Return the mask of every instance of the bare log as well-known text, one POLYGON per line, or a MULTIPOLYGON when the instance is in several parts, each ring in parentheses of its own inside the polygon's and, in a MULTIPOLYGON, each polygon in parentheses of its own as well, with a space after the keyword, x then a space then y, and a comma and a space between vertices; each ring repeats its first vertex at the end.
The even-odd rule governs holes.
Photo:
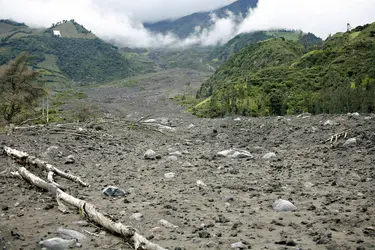
POLYGON ((65 188, 64 188, 60 185, 54 181, 53 176, 54 176, 54 172, 53 171, 49 171, 47 176, 47 180, 50 181, 48 182, 60 189, 65 190, 65 188))
POLYGON ((56 193, 58 189, 57 187, 51 184, 46 182, 30 172, 24 167, 19 167, 18 172, 22 177, 22 178, 26 180, 30 183, 44 190, 48 191, 52 193, 56 193))
MULTIPOLYGON (((56 195, 60 210, 65 211, 66 207, 62 202, 62 201, 79 209, 83 216, 101 226, 111 232, 121 236, 135 249, 152 250, 168 250, 160 246, 149 241, 137 232, 135 228, 123 225, 123 224, 112 220, 96 210, 95 206, 83 200, 74 197, 66 193, 60 189, 58 184, 53 181, 53 174, 57 171, 59 175, 66 176, 72 179, 72 176, 59 170, 51 165, 46 163, 39 159, 33 157, 29 157, 27 153, 12 149, 8 147, 4 147, 5 152, 10 156, 19 160, 22 159, 23 163, 40 167, 43 167, 49 171, 48 176, 49 183, 28 171, 25 167, 19 167, 17 172, 12 172, 11 174, 16 177, 20 177, 32 184, 42 189, 50 192, 56 195)), ((84 184, 78 177, 74 177, 77 182, 84 184)))
POLYGON ((10 156, 23 164, 27 164, 36 166, 42 168, 43 168, 49 172, 53 172, 57 175, 70 180, 79 184, 85 187, 89 187, 88 183, 82 181, 81 178, 68 173, 66 173, 62 171, 50 164, 39 159, 35 157, 29 156, 27 153, 10 148, 5 146, 4 150, 8 156, 10 156))

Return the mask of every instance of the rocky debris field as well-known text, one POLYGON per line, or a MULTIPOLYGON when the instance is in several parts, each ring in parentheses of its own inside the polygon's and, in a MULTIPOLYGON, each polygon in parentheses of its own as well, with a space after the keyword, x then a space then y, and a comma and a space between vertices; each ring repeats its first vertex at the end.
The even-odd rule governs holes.
MULTIPOLYGON (((307 114, 298 116, 253 118, 197 119, 188 115, 180 116, 150 117, 149 124, 110 119, 93 122, 18 129, 10 136, 0 136, 1 145, 24 151, 45 160, 63 170, 79 176, 92 186, 85 188, 56 176, 55 181, 66 187, 69 194, 94 204, 100 211, 116 221, 136 228, 151 241, 169 249, 375 249, 375 115, 326 115, 312 116, 307 114)), ((131 249, 122 240, 83 218, 78 211, 72 209, 66 214, 59 211, 54 197, 19 179, 7 177, 15 163, 3 154, 0 158, 0 246, 4 249, 37 249, 41 243, 44 247, 47 241, 61 242, 60 246, 85 249, 131 249)), ((28 169, 45 179, 48 174, 36 168, 28 169)))

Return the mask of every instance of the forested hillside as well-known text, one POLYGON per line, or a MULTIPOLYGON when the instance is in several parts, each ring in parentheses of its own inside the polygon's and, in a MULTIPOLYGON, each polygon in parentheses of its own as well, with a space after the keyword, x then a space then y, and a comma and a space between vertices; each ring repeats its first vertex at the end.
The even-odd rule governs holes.
MULTIPOLYGON (((77 83, 93 83, 113 80, 135 75, 150 70, 147 66, 138 61, 127 58, 120 53, 117 47, 103 41, 82 26, 72 20, 60 22, 45 30, 35 30, 29 29, 29 33, 23 32, 28 27, 20 25, 11 29, 5 30, 2 34, 3 38, 0 43, 0 65, 4 64, 22 52, 28 52, 35 57, 33 66, 42 70, 45 76, 56 74, 77 83), (61 33, 61 37, 54 36, 51 30, 59 30, 61 33), (12 34, 21 30, 23 34, 24 35, 17 37, 12 34)), ((1 27, 5 27, 5 21, 1 27)))
POLYGON ((320 113, 371 112, 375 112, 375 23, 359 27, 349 32, 336 34, 328 39, 319 47, 312 47, 311 52, 300 42, 288 41, 282 38, 276 38, 261 42, 255 45, 248 45, 224 63, 214 75, 203 84, 196 97, 204 100, 194 107, 195 115, 212 117, 234 114, 255 116, 264 115, 276 115, 293 114, 303 112, 320 113))

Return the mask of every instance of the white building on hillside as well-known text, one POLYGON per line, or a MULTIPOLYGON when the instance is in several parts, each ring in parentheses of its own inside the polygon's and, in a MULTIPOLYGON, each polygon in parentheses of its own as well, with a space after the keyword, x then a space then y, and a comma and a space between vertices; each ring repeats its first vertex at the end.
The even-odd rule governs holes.
POLYGON ((60 37, 61 37, 61 34, 59 30, 53 30, 53 35, 60 37))

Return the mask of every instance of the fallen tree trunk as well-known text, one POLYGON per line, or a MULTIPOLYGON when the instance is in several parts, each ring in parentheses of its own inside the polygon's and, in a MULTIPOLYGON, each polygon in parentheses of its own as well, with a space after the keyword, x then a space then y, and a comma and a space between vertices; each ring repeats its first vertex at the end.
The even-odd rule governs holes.
POLYGON ((37 158, 28 155, 27 153, 10 148, 5 146, 4 150, 8 156, 12 156, 11 157, 16 159, 17 161, 23 165, 27 165, 27 164, 43 168, 49 172, 52 172, 62 177, 70 180, 80 184, 81 185, 85 187, 89 187, 89 184, 84 182, 78 177, 62 171, 52 165, 45 162, 37 158))
MULTIPOLYGON (((74 197, 63 191, 54 184, 51 172, 49 172, 49 178, 52 180, 50 184, 28 171, 25 167, 18 167, 18 171, 11 174, 14 176, 21 176, 25 180, 34 185, 55 195, 60 206, 62 201, 80 210, 83 216, 84 216, 89 220, 103 227, 109 231, 123 237, 134 249, 141 250, 166 250, 166 249, 149 241, 137 232, 135 228, 123 225, 122 223, 115 222, 96 210, 95 206, 83 200, 74 197)), ((23 152, 8 148, 6 148, 7 154, 14 157, 18 156, 22 159, 27 159, 28 155, 23 152)))

